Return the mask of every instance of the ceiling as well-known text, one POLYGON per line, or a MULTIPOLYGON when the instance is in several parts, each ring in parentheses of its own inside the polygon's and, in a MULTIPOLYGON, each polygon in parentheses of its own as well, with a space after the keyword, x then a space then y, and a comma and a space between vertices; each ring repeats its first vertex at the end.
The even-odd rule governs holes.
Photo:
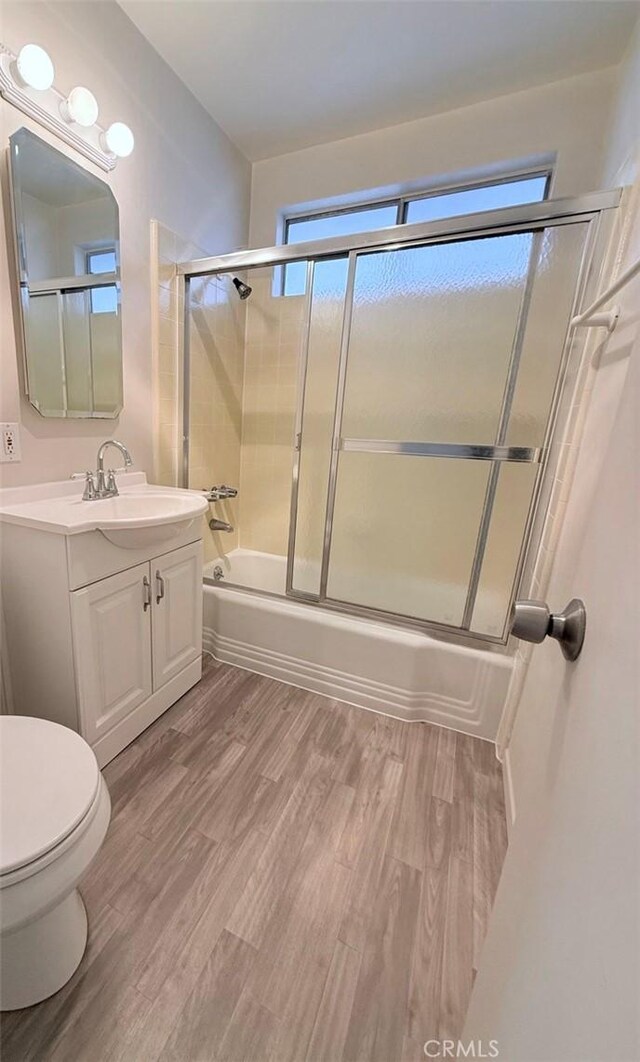
POLYGON ((400 0, 118 0, 132 21, 249 159, 256 160, 396 124, 615 64, 620 60, 640 8, 636 0, 400 0))

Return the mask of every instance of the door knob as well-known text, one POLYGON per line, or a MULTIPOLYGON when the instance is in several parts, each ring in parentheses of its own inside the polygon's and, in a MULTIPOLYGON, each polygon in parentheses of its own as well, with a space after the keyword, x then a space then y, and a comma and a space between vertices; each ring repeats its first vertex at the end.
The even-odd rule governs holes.
POLYGON ((586 626, 586 611, 583 601, 579 599, 573 599, 561 613, 552 613, 545 602, 530 600, 516 601, 513 606, 510 621, 510 633, 520 639, 535 643, 541 643, 547 635, 559 642, 561 650, 567 660, 574 661, 579 657, 584 641, 586 626))

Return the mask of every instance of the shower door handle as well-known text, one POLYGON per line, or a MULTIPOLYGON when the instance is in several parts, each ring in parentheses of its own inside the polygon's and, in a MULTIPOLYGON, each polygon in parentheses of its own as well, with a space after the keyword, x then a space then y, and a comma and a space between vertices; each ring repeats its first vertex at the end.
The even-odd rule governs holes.
POLYGON ((583 600, 573 599, 562 612, 553 614, 545 602, 530 600, 516 601, 513 606, 510 619, 510 633, 520 639, 539 644, 548 636, 558 641, 562 652, 567 660, 574 661, 579 657, 584 642, 586 626, 586 611, 583 600))

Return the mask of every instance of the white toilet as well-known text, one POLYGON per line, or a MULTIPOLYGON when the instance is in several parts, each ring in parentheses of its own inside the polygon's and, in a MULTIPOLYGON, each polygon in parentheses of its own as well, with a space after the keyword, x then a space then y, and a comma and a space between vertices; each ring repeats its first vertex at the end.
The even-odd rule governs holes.
POLYGON ((0 716, 0 1010, 15 1010, 35 1004, 59 990, 69 980, 84 954, 87 937, 87 916, 77 885, 101 847, 110 819, 110 798, 92 749, 77 733, 59 724, 31 717, 0 716))

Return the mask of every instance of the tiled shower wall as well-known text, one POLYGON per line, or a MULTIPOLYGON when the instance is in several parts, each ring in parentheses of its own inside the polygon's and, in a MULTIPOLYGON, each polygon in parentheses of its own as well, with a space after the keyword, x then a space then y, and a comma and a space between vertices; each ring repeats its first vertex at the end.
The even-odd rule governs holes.
POLYGON ((246 278, 253 288, 252 296, 246 301, 247 317, 240 488, 240 547, 281 555, 287 554, 292 464, 298 369, 305 300, 303 296, 274 297, 272 293, 272 270, 253 270, 246 278))
POLYGON ((154 481, 163 485, 174 486, 178 484, 178 414, 180 391, 178 369, 178 340, 179 318, 181 314, 175 281, 177 254, 177 235, 156 221, 151 221, 152 298, 152 338, 154 377, 154 481))
MULTIPOLYGON (((201 489, 222 483, 239 487, 245 311, 228 279, 211 277, 193 281, 191 287, 191 361, 190 488, 201 489)), ((155 482, 167 485, 178 485, 181 447, 179 410, 182 399, 181 331, 183 326, 183 307, 178 295, 176 264, 204 256, 202 249, 184 240, 158 222, 152 222, 152 260, 155 269, 153 328, 155 400, 155 482)), ((231 523, 235 530, 231 534, 211 532, 206 521, 204 529, 205 560, 212 559, 238 546, 238 501, 231 500, 211 507, 210 514, 231 523)))
MULTIPOLYGON (((189 486, 198 490, 223 484, 240 489, 242 414, 243 360, 246 311, 228 277, 195 278, 191 283, 190 382, 190 443, 189 486)), ((215 558, 237 547, 239 543, 241 492, 240 497, 212 504, 210 514, 232 525, 233 532, 211 532, 208 526, 205 538, 205 560, 215 558)))
MULTIPOLYGON (((196 279, 191 282, 190 383, 190 488, 201 489, 223 483, 239 489, 238 499, 212 504, 210 514, 233 525, 233 533, 205 531, 205 560, 214 559, 237 547, 284 555, 287 551, 298 364, 305 297, 274 297, 272 269, 256 269, 244 278, 254 289, 249 300, 240 300, 229 276, 196 279)), ((180 344, 183 311, 177 295, 176 263, 204 256, 204 252, 154 221, 152 236, 156 274, 154 326, 154 346, 156 361, 156 482, 177 486, 181 446, 179 409, 182 398, 182 362, 180 344)))

